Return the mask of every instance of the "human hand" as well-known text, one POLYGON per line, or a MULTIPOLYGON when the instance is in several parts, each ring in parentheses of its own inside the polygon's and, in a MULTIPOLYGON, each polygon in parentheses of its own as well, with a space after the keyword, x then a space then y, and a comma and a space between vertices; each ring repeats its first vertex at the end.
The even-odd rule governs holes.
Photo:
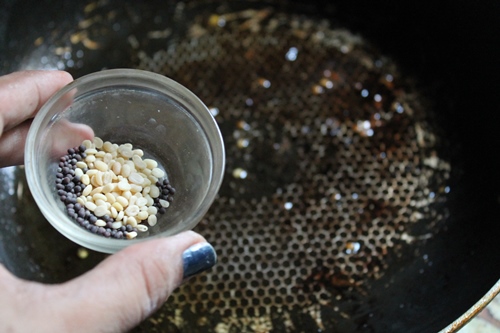
MULTIPOLYGON (((146 318, 162 305, 171 293, 187 278, 212 267, 216 261, 216 252, 200 235, 190 231, 168 238, 158 239, 131 246, 109 257, 92 270, 73 280, 57 285, 45 285, 35 282, 24 281, 14 276, 0 264, 0 332, 121 332, 129 330, 146 318)), ((71 76, 64 72, 50 71, 30 71, 15 73, 0 77, 0 166, 19 164, 23 161, 24 144, 31 118, 53 93, 72 80, 71 76)), ((88 135, 84 128, 79 128, 84 132, 88 135)))
MULTIPOLYGON (((26 137, 33 118, 43 104, 58 90, 72 81, 71 75, 61 71, 25 71, 14 73, 0 77, 0 167, 22 164, 24 155, 24 149, 26 137)), ((60 121, 54 128, 52 137, 57 139, 49 143, 54 156, 63 156, 68 148, 79 145, 82 141, 93 137, 93 130, 87 125, 71 123, 67 121, 60 121)))

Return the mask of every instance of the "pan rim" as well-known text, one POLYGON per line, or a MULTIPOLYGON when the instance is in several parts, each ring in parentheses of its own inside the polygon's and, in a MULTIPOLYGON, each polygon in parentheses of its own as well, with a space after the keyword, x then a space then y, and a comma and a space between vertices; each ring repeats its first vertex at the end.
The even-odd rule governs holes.
POLYGON ((500 294, 500 278, 483 297, 482 297, 471 307, 462 315, 440 331, 438 333, 452 333, 457 332, 478 315, 481 311, 485 309, 490 302, 498 295, 500 294))

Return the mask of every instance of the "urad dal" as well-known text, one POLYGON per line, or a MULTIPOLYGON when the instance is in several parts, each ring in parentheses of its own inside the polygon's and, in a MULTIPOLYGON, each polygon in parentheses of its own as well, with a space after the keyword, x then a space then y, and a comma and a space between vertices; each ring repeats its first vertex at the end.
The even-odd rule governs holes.
POLYGON ((134 239, 139 233, 148 231, 147 224, 151 227, 157 224, 157 214, 164 214, 172 201, 175 190, 165 177, 165 172, 158 167, 158 163, 154 160, 149 158, 143 159, 144 153, 141 149, 134 149, 133 145, 129 143, 118 145, 95 136, 94 141, 86 140, 78 147, 68 149, 68 153, 60 159, 56 177, 56 187, 61 200, 66 206, 68 214, 80 225, 91 232, 102 236, 120 239, 134 239))

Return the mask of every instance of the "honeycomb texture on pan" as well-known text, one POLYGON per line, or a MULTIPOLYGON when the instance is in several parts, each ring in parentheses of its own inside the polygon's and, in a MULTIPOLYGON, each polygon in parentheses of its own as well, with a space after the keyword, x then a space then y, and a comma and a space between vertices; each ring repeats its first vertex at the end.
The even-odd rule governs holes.
MULTIPOLYGON (((299 306, 306 312, 318 305, 334 307, 341 297, 335 288, 357 288, 366 279, 375 279, 384 271, 386 255, 397 251, 403 244, 432 236, 432 227, 443 218, 445 213, 437 208, 449 190, 446 184, 450 167, 436 155, 437 139, 430 125, 425 104, 389 58, 383 57, 361 38, 345 30, 330 28, 327 22, 261 9, 198 16, 184 35, 175 40, 167 49, 152 53, 138 52, 139 68, 165 74, 191 89, 209 106, 223 133, 227 156, 225 179, 219 196, 198 229, 218 250, 219 262, 209 273, 194 278, 173 295, 171 302, 177 308, 188 307, 193 313, 204 311, 222 316, 215 332, 246 329, 251 332, 267 332, 273 328, 269 315, 273 309, 285 309, 299 306), (411 226, 419 223, 425 225, 423 234, 411 234, 411 226)), ((316 317, 316 322, 321 329, 321 318, 316 317)), ((186 323, 176 320, 181 328, 186 323)))

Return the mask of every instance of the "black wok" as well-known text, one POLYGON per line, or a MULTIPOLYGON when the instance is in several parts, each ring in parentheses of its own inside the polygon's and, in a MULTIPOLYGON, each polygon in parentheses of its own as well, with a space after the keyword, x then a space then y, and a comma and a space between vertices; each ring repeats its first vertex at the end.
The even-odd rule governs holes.
MULTIPOLYGON (((260 10, 271 7, 275 10, 330 20, 335 27, 343 27, 360 35, 397 63, 403 76, 414 79, 417 89, 432 105, 433 120, 443 142, 438 151, 451 167, 446 185, 451 188, 441 209, 446 211, 436 222, 436 229, 432 237, 390 248, 380 273, 366 278, 362 284, 337 283, 323 265, 327 258, 306 264, 304 269, 296 272, 303 284, 329 284, 329 295, 339 296, 325 303, 303 301, 304 308, 294 305, 289 308, 293 325, 287 326, 278 306, 271 308, 271 324, 265 329, 272 332, 438 332, 454 332, 463 325, 500 291, 498 281, 500 274, 498 243, 500 203, 500 162, 496 155, 500 150, 497 81, 499 73, 499 3, 492 1, 479 3, 444 1, 427 6, 419 2, 285 1, 253 2, 227 1, 228 7, 206 3, 197 7, 188 1, 183 5, 173 1, 128 2, 54 1, 26 1, 0 0, 0 72, 4 74, 26 68, 59 68, 68 70, 76 77, 105 68, 134 67, 139 63, 138 49, 161 49, 173 44, 183 35, 192 18, 212 10, 241 11, 251 7, 260 10), (120 23, 89 38, 92 22, 86 21, 93 10, 101 12, 101 26, 106 28, 107 20, 120 23), (146 36, 152 25, 159 38, 131 40, 130 36, 146 36), (86 52, 65 49, 71 42, 72 36, 86 52), (315 310, 321 317, 321 323, 307 314, 315 310), (156 15, 163 17, 160 23, 149 19, 156 15), (114 10, 112 17, 106 14, 114 10)), ((51 283, 64 281, 87 271, 105 256, 92 252, 85 261, 77 257, 78 246, 63 238, 45 222, 29 194, 22 168, 0 169, 0 262, 19 277, 51 283)), ((165 318, 175 312, 176 302, 169 302, 158 314, 138 327, 137 331, 194 332, 214 332, 224 327, 237 333, 238 326, 231 327, 224 318, 224 311, 211 311, 207 308, 183 309, 184 324, 177 327, 165 318)), ((225 250, 218 254, 223 265, 244 254, 236 249, 238 242, 227 241, 225 250)), ((213 210, 209 217, 197 227, 199 232, 210 235, 218 222, 213 210)), ((214 269, 208 276, 199 278, 197 286, 213 283, 220 272, 214 269)), ((229 197, 231 176, 229 172, 220 197, 229 197)), ((199 87, 183 77, 173 77, 196 92, 199 87)), ((209 84, 224 89, 224 77, 209 84)), ((221 127, 228 139, 233 129, 222 123, 221 127)), ((185 293, 204 293, 203 287, 195 290, 183 289, 185 293)), ((269 223, 280 223, 280 219, 267 216, 269 223)), ((210 298, 212 308, 217 308, 219 301, 210 298)), ((230 230, 224 229, 223 236, 231 239, 230 230)), ((252 289, 241 282, 235 288, 252 289)), ((259 154, 264 165, 267 155, 259 154)), ((245 239, 245 234, 238 234, 236 238, 245 239)), ((249 317, 257 317, 258 313, 250 312, 249 317)), ((277 175, 265 170, 270 178, 277 175)), ((229 296, 222 301, 232 304, 229 296)))

